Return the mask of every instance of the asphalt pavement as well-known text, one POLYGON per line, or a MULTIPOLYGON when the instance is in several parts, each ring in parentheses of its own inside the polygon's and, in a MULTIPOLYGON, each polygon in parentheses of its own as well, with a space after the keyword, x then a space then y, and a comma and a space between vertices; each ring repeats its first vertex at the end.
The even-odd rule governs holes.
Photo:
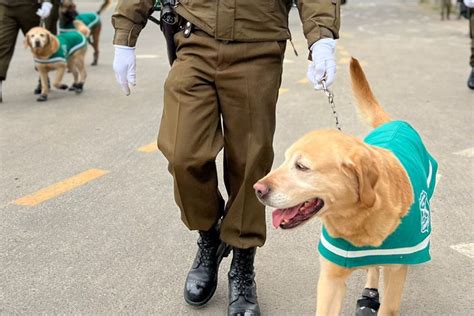
MULTIPOLYGON (((185 229, 173 200, 171 176, 167 172, 167 163, 155 146, 163 103, 163 84, 169 69, 163 36, 152 22, 143 30, 137 45, 137 85, 130 96, 124 96, 116 83, 112 69, 113 56, 111 14, 110 8, 102 17, 101 53, 98 67, 88 67, 88 76, 83 95, 53 89, 47 102, 38 104, 32 92, 38 77, 34 70, 32 56, 22 45, 23 36, 19 34, 15 53, 4 89, 4 103, 0 103, 0 314, 145 314, 168 315, 225 315, 227 306, 227 274, 230 259, 222 263, 216 294, 205 308, 195 309, 185 305, 182 295, 184 281, 195 254, 197 233, 185 229)), ((473 221, 474 95, 466 86, 470 48, 467 19, 440 21, 439 13, 430 6, 411 1, 350 0, 342 9, 341 37, 337 47, 338 74, 333 87, 337 111, 344 132, 362 137, 370 130, 358 116, 351 96, 348 69, 349 56, 355 56, 361 61, 376 96, 393 118, 407 120, 418 130, 440 166, 437 190, 432 201, 432 262, 409 269, 400 315, 474 315, 473 289, 474 229, 473 221)), ((267 215, 267 244, 257 252, 256 267, 259 300, 263 315, 314 315, 317 277, 319 273, 317 246, 321 224, 316 220, 295 231, 274 230, 267 215)), ((295 56, 288 44, 285 58, 283 79, 277 109, 277 128, 275 136, 275 166, 282 162, 285 149, 304 133, 314 129, 336 127, 325 94, 313 90, 306 79, 307 49, 296 10, 292 10, 290 18, 291 29, 299 56, 295 56)), ((359 271, 350 278, 343 309, 344 315, 354 315, 355 302, 364 284, 364 271, 359 271)), ((97 11, 99 1, 78 1, 79 11, 97 11)), ((87 64, 93 61, 91 48, 87 56, 87 64)), ((73 77, 66 73, 65 82, 69 84, 73 77)))

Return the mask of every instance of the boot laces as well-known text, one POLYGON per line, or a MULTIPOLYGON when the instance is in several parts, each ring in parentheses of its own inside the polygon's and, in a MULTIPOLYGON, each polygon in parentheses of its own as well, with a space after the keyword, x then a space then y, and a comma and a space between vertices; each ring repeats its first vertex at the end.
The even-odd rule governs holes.
POLYGON ((214 265, 215 265, 216 253, 217 248, 216 241, 208 234, 204 233, 200 233, 200 237, 197 243, 200 250, 199 252, 198 259, 201 264, 206 267, 210 267, 214 265))
POLYGON ((230 276, 233 280, 232 284, 234 291, 241 295, 245 295, 246 293, 251 287, 253 283, 253 279, 254 275, 253 270, 253 263, 251 259, 251 254, 247 252, 239 252, 234 252, 234 261, 233 265, 234 267, 230 272, 230 276))

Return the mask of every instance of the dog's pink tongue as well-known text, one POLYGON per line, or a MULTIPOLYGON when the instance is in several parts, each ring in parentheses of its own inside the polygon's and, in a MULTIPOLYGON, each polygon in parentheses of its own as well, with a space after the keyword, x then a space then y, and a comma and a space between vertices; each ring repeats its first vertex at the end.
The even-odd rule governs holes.
POLYGON ((274 228, 278 228, 284 220, 289 220, 297 215, 298 212, 301 205, 297 205, 297 206, 291 208, 283 209, 277 209, 272 212, 272 221, 274 228))

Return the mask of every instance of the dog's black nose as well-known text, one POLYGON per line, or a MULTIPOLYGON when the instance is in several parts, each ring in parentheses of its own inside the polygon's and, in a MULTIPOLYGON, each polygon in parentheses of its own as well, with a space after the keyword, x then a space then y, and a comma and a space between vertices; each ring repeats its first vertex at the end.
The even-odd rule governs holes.
POLYGON ((36 40, 35 43, 35 47, 40 47, 41 46, 41 42, 38 40, 36 40))
POLYGON ((270 187, 260 182, 258 182, 254 184, 253 188, 255 189, 256 193, 256 195, 260 198, 265 198, 265 197, 270 191, 270 187))

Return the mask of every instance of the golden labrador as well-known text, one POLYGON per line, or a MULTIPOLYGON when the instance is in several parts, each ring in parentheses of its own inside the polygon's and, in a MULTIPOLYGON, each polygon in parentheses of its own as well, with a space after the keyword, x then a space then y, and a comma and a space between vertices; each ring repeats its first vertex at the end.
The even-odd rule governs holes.
POLYGON ((317 216, 323 224, 319 246, 321 269, 317 290, 317 315, 339 315, 346 288, 345 281, 353 271, 359 268, 368 269, 367 283, 357 307, 356 315, 396 315, 399 310, 408 265, 429 262, 430 210, 429 201, 433 193, 436 179, 437 163, 428 152, 418 134, 407 122, 391 121, 388 115, 375 99, 358 61, 352 58, 350 68, 354 95, 358 101, 359 109, 368 122, 375 128, 364 141, 336 130, 322 130, 311 132, 300 139, 286 151, 284 163, 254 185, 259 200, 266 205, 277 208, 273 213, 273 225, 277 228, 290 229, 298 226, 317 216), (384 291, 381 306, 378 301, 379 265, 384 267, 384 291))
POLYGON ((25 37, 24 44, 25 48, 30 48, 34 58, 36 69, 40 72, 41 88, 41 94, 36 101, 47 101, 49 89, 48 86, 48 72, 56 70, 56 76, 53 82, 53 86, 58 89, 67 89, 67 85, 61 83, 66 67, 73 74, 74 80, 73 85, 68 89, 79 93, 83 91, 83 87, 86 77, 86 71, 84 61, 85 54, 87 49, 87 43, 86 38, 89 34, 89 29, 82 29, 82 32, 71 32, 71 34, 55 36, 45 28, 39 27, 34 27, 28 31, 25 37))

